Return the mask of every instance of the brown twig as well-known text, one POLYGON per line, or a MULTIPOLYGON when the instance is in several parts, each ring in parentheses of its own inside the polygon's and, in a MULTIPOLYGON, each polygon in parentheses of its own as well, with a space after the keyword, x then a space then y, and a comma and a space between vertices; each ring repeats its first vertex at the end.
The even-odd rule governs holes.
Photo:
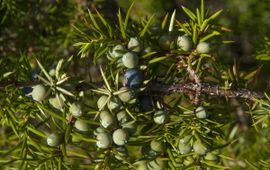
MULTIPOLYGON (((215 96, 231 98, 239 98, 251 100, 258 99, 263 99, 264 95, 261 93, 259 93, 242 88, 236 89, 224 89, 223 87, 216 85, 212 85, 200 83, 200 93, 203 93, 210 96, 215 96)), ((151 83, 148 88, 149 92, 156 92, 164 94, 175 93, 180 93, 191 94, 198 93, 198 84, 196 83, 179 83, 171 85, 166 85, 158 83, 151 83)), ((0 89, 4 89, 8 86, 22 87, 29 86, 33 86, 40 83, 41 82, 0 82, 0 89)), ((81 83, 76 86, 77 88, 74 90, 87 90, 102 86, 102 84, 101 83, 93 84, 85 83, 81 83)))
MULTIPOLYGON (((249 89, 238 88, 240 89, 225 89, 217 85, 213 86, 214 85, 202 84, 201 85, 201 93, 203 93, 212 96, 217 96, 231 98, 239 98, 251 100, 264 98, 263 94, 248 90, 249 89)), ((150 88, 152 92, 171 93, 177 92, 180 93, 196 93, 198 88, 196 83, 177 83, 179 84, 170 85, 156 84, 152 84, 150 88)))

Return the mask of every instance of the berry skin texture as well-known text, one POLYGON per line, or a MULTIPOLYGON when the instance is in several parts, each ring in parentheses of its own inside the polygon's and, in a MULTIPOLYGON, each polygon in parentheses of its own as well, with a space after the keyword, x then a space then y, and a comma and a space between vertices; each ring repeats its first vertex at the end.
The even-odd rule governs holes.
POLYGON ((89 127, 87 123, 81 120, 77 119, 74 124, 75 128, 79 130, 80 131, 85 132, 89 130, 89 127))
POLYGON ((143 76, 142 72, 136 69, 130 69, 126 71, 124 75, 125 79, 125 82, 126 86, 130 87, 131 88, 137 88, 142 84, 143 80, 143 76))
POLYGON ((112 97, 109 101, 107 105, 109 110, 113 112, 115 112, 119 111, 119 110, 122 105, 122 104, 119 98, 114 96, 115 97, 112 97))
POLYGON ((151 141, 150 146, 153 151, 158 152, 164 152, 166 148, 165 143, 161 141, 156 140, 152 140, 154 141, 151 141))
POLYGON ((141 160, 136 162, 133 164, 135 166, 135 170, 148 170, 147 165, 147 161, 145 160, 141 160))
POLYGON ((195 113, 197 118, 202 119, 208 118, 206 117, 208 116, 206 110, 203 108, 205 107, 199 106, 200 107, 196 108, 195 113))
POLYGON ((185 36, 179 36, 177 39, 177 46, 182 50, 186 52, 190 51, 192 47, 192 41, 189 37, 184 35, 185 36))
POLYGON ((112 52, 112 56, 116 58, 122 57, 125 49, 124 48, 122 45, 117 45, 113 48, 112 52))
POLYGON ((192 156, 188 156, 188 158, 187 156, 183 163, 185 166, 188 166, 194 163, 194 160, 192 156))
POLYGON ((142 50, 142 46, 140 42, 136 37, 132 37, 132 39, 131 37, 128 43, 128 49, 134 52, 138 53, 142 50))
POLYGON ((128 52, 124 54, 122 58, 122 62, 124 66, 131 69, 132 68, 134 68, 138 65, 139 59, 137 55, 138 54, 136 54, 132 52, 128 52))
POLYGON ((189 144, 186 144, 179 142, 178 146, 178 150, 179 150, 181 154, 186 154, 190 152, 192 148, 191 147, 189 144))
POLYGON ((69 109, 69 111, 73 116, 78 117, 82 116, 82 112, 81 105, 80 103, 72 103, 69 109))
POLYGON ((101 127, 98 127, 94 132, 95 137, 96 136, 101 133, 105 133, 106 132, 105 128, 101 127))
POLYGON ((128 137, 128 136, 127 132, 123 129, 118 129, 114 131, 113 134, 113 142, 117 145, 121 146, 127 143, 128 137))
POLYGON ((154 115, 154 122, 158 124, 163 124, 165 121, 167 117, 167 115, 165 111, 161 110, 157 111, 156 111, 154 115))
POLYGON ((108 98, 109 97, 104 95, 100 97, 97 102, 98 109, 102 109, 102 106, 103 108, 106 104, 108 98))
POLYGON ((99 133, 96 138, 97 139, 96 144, 98 148, 105 149, 110 147, 112 143, 112 139, 110 135, 107 133, 99 133))
POLYGON ((38 101, 42 101, 45 97, 46 93, 46 90, 44 86, 40 84, 38 85, 33 86, 32 96, 34 100, 38 101))
POLYGON ((191 135, 188 135, 183 138, 179 140, 181 141, 178 142, 185 144, 188 144, 191 138, 191 135))
POLYGON ((155 159, 149 162, 148 162, 147 166, 149 170, 165 170, 165 162, 159 157, 155 159))
POLYGON ((47 144, 50 146, 55 147, 61 144, 62 140, 63 135, 62 137, 61 133, 57 132, 54 133, 52 133, 47 136, 47 144))
POLYGON ((194 152, 200 155, 202 155, 206 154, 207 150, 207 149, 203 144, 198 141, 195 141, 193 145, 193 148, 194 152))
POLYGON ((166 35, 162 35, 159 39, 158 42, 160 46, 161 47, 165 50, 169 50, 170 48, 171 43, 171 39, 170 36, 166 35))
POLYGON ((121 101, 126 103, 130 101, 130 100, 134 98, 134 94, 132 90, 130 88, 126 87, 123 87, 118 90, 120 91, 124 91, 121 93, 119 93, 118 97, 119 97, 121 101))
POLYGON ((124 111, 120 111, 119 114, 118 112, 116 116, 119 123, 122 124, 126 123, 129 119, 129 116, 126 111, 122 110, 124 111))
POLYGON ((64 105, 64 101, 61 96, 59 96, 59 100, 57 97, 51 98, 49 99, 49 103, 55 108, 59 110, 61 110, 62 109, 64 105))
POLYGON ((112 114, 107 111, 101 111, 100 115, 100 119, 101 125, 105 128, 107 128, 114 125, 115 124, 115 120, 112 114))
POLYGON ((205 160, 211 161, 215 161, 218 160, 218 157, 215 153, 209 152, 205 155, 205 158, 204 156, 205 160))
POLYGON ((203 54, 208 54, 210 51, 210 45, 208 43, 204 42, 200 42, 197 46, 196 50, 197 50, 198 53, 203 54))

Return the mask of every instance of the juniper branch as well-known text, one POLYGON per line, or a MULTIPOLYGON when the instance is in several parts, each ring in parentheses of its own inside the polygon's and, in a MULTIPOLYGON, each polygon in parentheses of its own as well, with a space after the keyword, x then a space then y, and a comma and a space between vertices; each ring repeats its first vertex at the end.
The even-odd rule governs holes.
MULTIPOLYGON (((230 89, 225 89, 221 86, 217 85, 212 85, 204 83, 200 83, 200 92, 210 96, 215 96, 231 98, 239 98, 251 100, 257 99, 261 99, 265 98, 263 94, 261 92, 257 92, 249 90, 244 88, 230 89)), ((197 93, 198 89, 198 84, 194 83, 176 83, 171 85, 167 85, 159 83, 151 83, 148 87, 149 92, 163 93, 161 94, 178 93, 193 94, 197 93)), ((41 82, 2 82, 0 85, 0 89, 4 89, 8 86, 12 86, 20 88, 21 87, 29 86, 33 86, 40 83, 41 82)), ((83 83, 78 84, 74 90, 80 91, 85 90, 83 91, 88 90, 102 86, 102 83, 98 83, 96 84, 83 82, 83 83)))

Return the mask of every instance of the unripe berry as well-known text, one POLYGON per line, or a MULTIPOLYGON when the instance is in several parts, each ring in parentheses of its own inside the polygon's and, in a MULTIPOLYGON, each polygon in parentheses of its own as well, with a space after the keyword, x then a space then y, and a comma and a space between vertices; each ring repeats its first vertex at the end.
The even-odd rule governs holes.
POLYGON ((69 111, 73 116, 78 117, 82 116, 82 111, 81 104, 79 103, 74 103, 76 102, 72 103, 70 107, 69 106, 69 111))
POLYGON ((206 54, 210 52, 210 45, 208 43, 204 42, 200 42, 197 46, 196 51, 197 49, 197 52, 202 54, 206 54))
POLYGON ((186 52, 191 50, 192 46, 192 41, 189 37, 184 35, 185 36, 179 36, 177 39, 177 46, 182 50, 186 52))
POLYGON ((49 103, 55 108, 59 110, 61 110, 62 109, 64 105, 64 101, 60 95, 59 98, 55 97, 49 99, 49 103))
POLYGON ((120 93, 119 94, 118 96, 122 102, 128 102, 132 99, 134 98, 134 93, 130 88, 126 87, 123 87, 118 90, 120 91, 124 91, 120 93))
POLYGON ((214 153, 213 152, 209 152, 205 155, 204 159, 205 157, 205 160, 211 161, 215 161, 218 160, 218 156, 214 153))
POLYGON ((114 131, 113 134, 113 140, 116 145, 121 145, 119 146, 126 144, 128 139, 128 135, 126 131, 123 129, 118 129, 114 131))
POLYGON ((118 120, 120 124, 124 124, 125 123, 129 120, 129 116, 126 111, 123 110, 121 111, 118 113, 117 113, 116 117, 117 115, 117 120, 118 120))
POLYGON ((138 161, 134 163, 135 169, 136 170, 148 170, 147 165, 147 161, 145 160, 141 160, 139 161, 138 161))
POLYGON ((81 131, 85 132, 89 130, 89 127, 87 123, 81 120, 77 119, 75 122, 74 127, 75 125, 75 128, 79 130, 80 131, 81 131))
POLYGON ((128 49, 134 52, 140 53, 138 52, 140 52, 142 48, 142 44, 141 43, 136 37, 132 37, 128 43, 128 49))
POLYGON ((62 142, 62 138, 63 138, 62 134, 58 132, 56 132, 49 134, 47 137, 47 143, 49 146, 53 146, 54 147, 60 145, 62 142))
POLYGON ((101 133, 105 133, 106 132, 105 128, 101 127, 98 127, 94 132, 95 137, 96 136, 101 133))
POLYGON ((149 170, 165 170, 165 162, 159 157, 155 159, 149 162, 148 162, 147 166, 149 170))
POLYGON ((138 54, 136 54, 132 52, 128 52, 124 54, 122 58, 122 62, 125 67, 130 68, 134 68, 138 65, 139 59, 137 55, 138 54))
POLYGON ((142 72, 136 69, 129 69, 129 71, 128 69, 124 75, 125 79, 125 83, 128 87, 133 88, 137 88, 142 84, 143 80, 143 74, 141 73, 142 72))
POLYGON ((108 98, 109 97, 104 95, 102 96, 98 99, 97 104, 98 108, 100 109, 104 106, 105 106, 108 98))
POLYGON ((195 152, 200 155, 202 155, 206 154, 207 150, 207 149, 201 142, 197 141, 195 141, 193 145, 193 148, 194 152, 195 152))
POLYGON ((112 52, 112 56, 118 58, 123 56, 124 51, 124 47, 121 45, 117 45, 113 48, 112 52))
POLYGON ((115 124, 115 120, 112 114, 107 111, 101 111, 100 115, 100 119, 101 125, 105 128, 107 128, 114 125, 115 124))
POLYGON ((191 138, 191 135, 188 135, 183 138, 179 140, 181 141, 178 142, 185 144, 188 144, 191 138))
POLYGON ((159 38, 158 42, 160 46, 161 47, 166 50, 169 50, 170 48, 170 46, 172 42, 171 41, 171 37, 167 35, 163 35, 159 38))
POLYGON ((186 154, 190 152, 192 148, 191 147, 189 144, 185 144, 180 142, 178 144, 178 150, 179 150, 181 154, 186 154))
POLYGON ((119 110, 122 105, 122 104, 119 98, 114 96, 112 97, 111 97, 108 103, 108 109, 111 111, 115 112, 119 111, 119 110))
POLYGON ((152 140, 150 144, 151 149, 156 152, 164 152, 166 148, 165 143, 161 141, 157 140, 152 140))
POLYGON ((205 107, 199 106, 200 107, 196 108, 195 113, 197 118, 202 119, 207 118, 207 113, 205 109, 203 108, 205 107))
POLYGON ((158 124, 163 124, 165 121, 167 117, 167 113, 166 112, 162 110, 159 110, 155 112, 154 117, 154 122, 158 124))
POLYGON ((40 84, 38 85, 33 86, 32 96, 34 100, 38 101, 42 101, 45 97, 46 93, 46 90, 44 86, 40 84))
POLYGON ((188 158, 187 156, 183 163, 185 166, 188 166, 194 163, 194 160, 192 156, 188 156, 188 158))
POLYGON ((112 140, 111 136, 107 133, 99 133, 96 138, 97 139, 96 143, 97 147, 102 148, 100 149, 105 149, 111 146, 112 142, 112 140))

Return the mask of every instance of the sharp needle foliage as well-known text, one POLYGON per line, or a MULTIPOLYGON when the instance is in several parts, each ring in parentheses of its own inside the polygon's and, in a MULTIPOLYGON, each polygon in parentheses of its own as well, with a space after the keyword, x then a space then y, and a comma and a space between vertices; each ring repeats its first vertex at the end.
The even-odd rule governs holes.
MULTIPOLYGON (((60 19, 58 29, 43 30, 51 36, 40 38, 37 46, 33 44, 33 50, 39 50, 35 47, 44 46, 39 55, 30 55, 31 51, 21 51, 16 58, 17 66, 9 66, 10 58, 1 58, 0 87, 0 167, 4 169, 79 169, 112 170, 133 169, 137 170, 220 169, 270 169, 269 142, 270 98, 265 90, 257 92, 244 86, 256 75, 258 70, 243 75, 235 64, 230 68, 220 60, 217 51, 218 47, 232 42, 224 37, 232 31, 218 22, 224 10, 210 11, 204 0, 200 0, 196 9, 182 5, 180 9, 169 12, 158 22, 154 14, 137 21, 130 19, 136 2, 132 3, 126 12, 120 9, 115 14, 116 21, 111 19, 95 8, 82 9, 86 6, 73 6, 76 2, 66 4, 67 10, 60 19), (60 47, 53 55, 63 55, 63 57, 46 56, 51 50, 50 42, 55 41, 60 47), (70 56, 62 52, 66 48, 77 52, 70 56), (76 10, 77 14, 72 18, 68 10, 76 10), (186 20, 177 16, 185 15, 186 20)), ((11 16, 18 18, 25 15, 25 9, 20 13, 15 9, 23 4, 19 2, 3 0, 0 11, 5 11, 1 20, 2 24, 6 24, 11 16)), ((264 61, 269 60, 269 39, 265 38, 265 46, 261 47, 256 54, 256 59, 264 61)), ((63 7, 47 6, 52 16, 63 7)), ((58 22, 48 15, 48 21, 58 22)), ((11 55, 8 49, 4 55, 11 55)), ((48 3, 46 0, 38 3, 48 3)))

